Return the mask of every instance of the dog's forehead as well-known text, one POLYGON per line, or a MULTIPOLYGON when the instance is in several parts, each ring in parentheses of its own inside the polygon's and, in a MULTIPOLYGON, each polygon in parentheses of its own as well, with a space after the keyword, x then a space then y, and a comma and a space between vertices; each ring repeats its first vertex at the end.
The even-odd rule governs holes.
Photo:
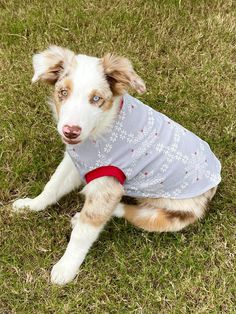
POLYGON ((104 69, 102 64, 101 59, 85 55, 76 55, 73 64, 68 71, 64 76, 58 83, 57 86, 68 84, 72 87, 70 89, 73 95, 77 97, 79 95, 82 97, 86 97, 94 91, 109 91, 109 84, 106 78, 104 73, 104 69))
POLYGON ((84 55, 77 55, 76 58, 76 62, 74 70, 72 73, 71 78, 76 85, 77 86, 83 87, 85 88, 89 86, 90 87, 96 87, 101 83, 99 82, 104 81, 104 74, 103 69, 101 63, 101 59, 84 55))

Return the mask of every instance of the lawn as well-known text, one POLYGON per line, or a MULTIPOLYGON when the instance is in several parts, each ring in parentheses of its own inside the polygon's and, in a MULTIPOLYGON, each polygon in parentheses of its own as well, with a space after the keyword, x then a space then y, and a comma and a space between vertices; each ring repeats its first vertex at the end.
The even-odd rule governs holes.
POLYGON ((52 1, 34 0, 2 0, 0 4, 1 51, 0 158, 0 239, 1 243, 0 266, 0 312, 4 314, 19 313, 100 313, 236 313, 236 265, 235 261, 236 243, 235 227, 236 191, 236 171, 235 40, 236 5, 232 0, 180 1, 168 0, 164 1, 124 0, 105 1, 59 0, 52 1), (49 281, 51 267, 61 256, 66 246, 70 233, 70 218, 84 203, 78 192, 74 192, 46 211, 37 213, 14 214, 11 210, 11 201, 24 196, 37 196, 62 158, 64 148, 58 136, 46 102, 51 88, 41 84, 31 85, 33 53, 45 49, 50 43, 67 47, 79 53, 101 56, 107 52, 115 52, 132 60, 138 73, 146 81, 148 92, 139 98, 174 119, 209 142, 213 150, 222 162, 222 182, 205 219, 178 233, 148 233, 131 226, 123 220, 113 218, 89 253, 76 279, 65 287, 52 286, 49 281))

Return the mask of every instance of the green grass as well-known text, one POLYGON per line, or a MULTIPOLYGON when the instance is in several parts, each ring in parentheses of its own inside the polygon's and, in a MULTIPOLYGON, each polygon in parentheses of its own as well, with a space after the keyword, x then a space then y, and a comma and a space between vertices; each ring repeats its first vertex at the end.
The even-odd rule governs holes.
POLYGON ((156 313, 236 313, 236 267, 235 262, 236 242, 235 237, 236 179, 235 65, 235 34, 236 6, 232 0, 198 1, 178 1, 170 0, 162 1, 122 0, 107 1, 57 0, 53 1, 3 0, 0 5, 1 37, 1 64, 0 145, 0 239, 1 243, 0 304, 1 313, 156 313), (147 83, 148 92, 141 97, 144 101, 182 124, 209 142, 213 150, 223 163, 222 183, 205 219, 181 232, 173 234, 153 234, 141 231, 121 220, 115 219, 111 221, 89 253, 75 281, 64 287, 52 286, 49 282, 50 269, 63 253, 70 234, 70 216, 80 208, 83 201, 77 193, 73 193, 48 210, 40 213, 25 213, 17 216, 11 212, 10 204, 14 199, 25 196, 37 196, 62 158, 63 147, 58 136, 46 102, 49 88, 42 85, 31 85, 32 70, 31 57, 34 52, 42 50, 52 43, 65 46, 77 52, 100 56, 109 51, 130 57, 137 71, 147 83))

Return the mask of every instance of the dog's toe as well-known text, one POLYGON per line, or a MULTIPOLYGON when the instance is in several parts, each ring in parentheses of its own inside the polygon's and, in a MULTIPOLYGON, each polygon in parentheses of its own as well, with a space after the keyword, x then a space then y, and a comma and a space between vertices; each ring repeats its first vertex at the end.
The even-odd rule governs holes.
POLYGON ((53 266, 51 273, 51 281, 53 284, 62 285, 66 284, 73 280, 77 273, 77 268, 76 270, 70 265, 68 265, 62 261, 59 261, 58 263, 53 266))
POLYGON ((25 199, 19 199, 15 201, 12 205, 13 211, 18 212, 28 208, 28 209, 30 208, 30 204, 32 200, 33 199, 27 198, 23 198, 25 199))
POLYGON ((44 203, 37 198, 32 199, 30 198, 23 198, 25 199, 20 199, 15 201, 12 206, 14 212, 19 212, 26 209, 33 211, 39 211, 44 209, 45 208, 44 203))

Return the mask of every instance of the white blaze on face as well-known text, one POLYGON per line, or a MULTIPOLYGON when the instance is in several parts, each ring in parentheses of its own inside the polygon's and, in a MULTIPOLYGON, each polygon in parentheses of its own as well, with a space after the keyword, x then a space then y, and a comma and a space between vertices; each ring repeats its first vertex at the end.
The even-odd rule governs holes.
POLYGON ((102 122, 103 118, 107 113, 101 108, 91 103, 91 93, 94 91, 98 91, 108 99, 112 97, 108 82, 106 80, 104 75, 102 66, 100 63, 100 59, 83 55, 78 55, 76 58, 76 66, 72 73, 67 78, 72 81, 72 89, 68 98, 63 103, 60 108, 58 124, 57 128, 60 135, 63 136, 63 126, 67 125, 72 126, 78 126, 82 129, 80 137, 82 141, 86 139, 98 125, 102 122))

